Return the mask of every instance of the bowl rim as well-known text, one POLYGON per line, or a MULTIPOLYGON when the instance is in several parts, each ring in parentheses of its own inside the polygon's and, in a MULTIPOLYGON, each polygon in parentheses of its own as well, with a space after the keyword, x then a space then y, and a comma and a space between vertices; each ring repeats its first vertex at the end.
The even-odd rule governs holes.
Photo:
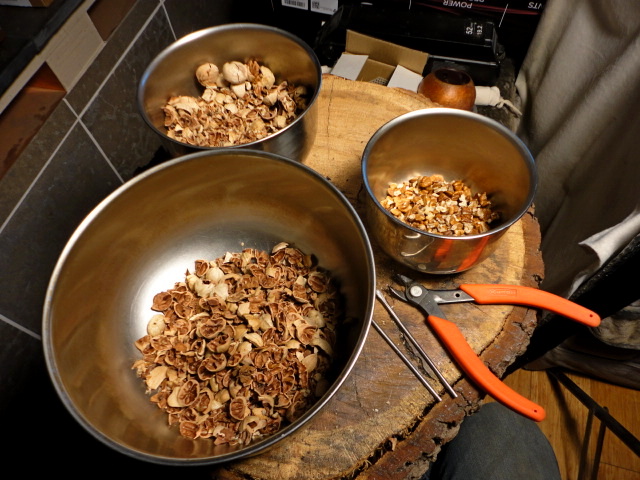
POLYGON ((370 238, 363 222, 355 208, 343 193, 329 180, 311 167, 281 155, 254 149, 242 149, 220 148, 218 149, 195 152, 171 159, 154 166, 125 182, 98 203, 82 221, 71 235, 58 258, 49 281, 43 305, 41 341, 47 373, 59 398, 68 412, 89 434, 109 447, 132 458, 162 465, 185 466, 196 466, 213 465, 246 458, 262 453, 287 436, 292 434, 307 424, 338 392, 352 371, 364 347, 371 327, 375 304, 376 276, 375 259, 370 238), (78 410, 64 386, 56 361, 55 348, 52 341, 52 305, 56 284, 67 261, 75 245, 82 237, 87 227, 123 192, 134 187, 157 172, 170 168, 174 165, 206 157, 227 155, 236 156, 253 156, 280 163, 285 163, 294 168, 299 169, 324 184, 346 209, 360 233, 365 254, 369 279, 368 292, 362 325, 355 342, 355 347, 345 361, 332 384, 312 406, 294 422, 287 425, 274 434, 257 440, 238 450, 212 457, 190 458, 181 458, 161 456, 139 451, 116 442, 99 430, 78 410))
POLYGON ((306 113, 316 102, 321 90, 323 76, 321 63, 315 51, 304 41, 298 36, 277 27, 255 23, 229 23, 201 29, 187 34, 168 45, 153 59, 145 69, 139 80, 136 95, 136 101, 140 115, 148 126, 165 140, 173 144, 198 151, 210 151, 225 148, 235 149, 255 147, 266 141, 278 137, 301 122, 306 113), (309 100, 307 108, 288 125, 264 138, 251 142, 221 147, 212 147, 195 145, 177 140, 168 136, 165 132, 154 125, 149 116, 143 102, 145 86, 152 72, 173 50, 201 37, 223 31, 235 29, 251 29, 257 31, 267 31, 278 34, 296 43, 306 51, 316 67, 317 88, 309 100))
POLYGON ((442 107, 423 108, 400 115, 392 119, 380 127, 368 141, 363 152, 361 164, 361 172, 364 189, 366 195, 384 215, 396 225, 405 228, 422 236, 429 238, 449 239, 458 241, 465 240, 473 241, 505 231, 522 218, 532 205, 538 188, 538 174, 534 158, 526 145, 516 134, 500 123, 490 118, 471 111, 442 107), (460 236, 436 234, 418 229, 400 220, 383 207, 377 197, 373 194, 367 173, 370 155, 378 140, 389 130, 395 126, 411 118, 427 116, 456 116, 465 117, 482 123, 502 134, 523 156, 531 180, 529 190, 524 204, 510 220, 502 223, 496 227, 478 234, 460 236))

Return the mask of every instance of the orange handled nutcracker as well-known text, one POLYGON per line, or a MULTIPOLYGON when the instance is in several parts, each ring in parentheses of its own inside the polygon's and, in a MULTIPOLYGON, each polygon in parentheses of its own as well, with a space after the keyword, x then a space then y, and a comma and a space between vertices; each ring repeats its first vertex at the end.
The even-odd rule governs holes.
POLYGON ((427 321, 460 367, 476 384, 498 401, 510 408, 536 421, 542 421, 545 417, 545 409, 511 389, 492 373, 470 346, 454 322, 447 320, 439 305, 451 303, 472 302, 479 304, 511 304, 524 305, 549 310, 589 326, 598 326, 601 318, 595 313, 571 301, 550 293, 533 288, 515 285, 483 284, 463 284, 454 290, 430 290, 419 283, 403 275, 397 275, 398 282, 404 285, 404 291, 390 287, 389 289, 394 296, 417 307, 427 315, 427 321))

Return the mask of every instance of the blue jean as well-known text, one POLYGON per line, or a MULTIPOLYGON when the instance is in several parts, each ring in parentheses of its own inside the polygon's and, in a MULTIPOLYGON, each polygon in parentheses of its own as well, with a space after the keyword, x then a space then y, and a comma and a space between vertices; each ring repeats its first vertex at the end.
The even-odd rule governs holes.
POLYGON ((436 460, 422 480, 511 480, 515 479, 538 480, 560 480, 561 478, 556 457, 550 444, 536 423, 516 413, 496 402, 492 402, 483 405, 478 412, 464 419, 457 436, 443 447, 436 460))

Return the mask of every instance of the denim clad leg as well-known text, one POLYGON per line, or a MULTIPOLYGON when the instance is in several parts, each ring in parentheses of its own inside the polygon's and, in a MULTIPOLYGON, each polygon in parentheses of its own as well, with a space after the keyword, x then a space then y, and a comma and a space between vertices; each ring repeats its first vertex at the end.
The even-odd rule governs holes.
POLYGON ((516 413, 496 402, 492 402, 483 405, 478 412, 464 419, 457 436, 444 446, 438 457, 422 480, 511 480, 515 479, 538 480, 561 480, 557 461, 554 451, 539 427, 535 422, 516 413))

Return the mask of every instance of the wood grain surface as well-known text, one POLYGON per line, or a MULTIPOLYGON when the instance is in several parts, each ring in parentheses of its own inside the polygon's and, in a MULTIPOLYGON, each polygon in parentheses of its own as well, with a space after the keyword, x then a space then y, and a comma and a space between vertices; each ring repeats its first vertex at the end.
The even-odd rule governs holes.
MULTIPOLYGON (((227 480, 252 479, 260 480, 357 478, 362 479, 397 479, 420 478, 443 444, 454 437, 463 418, 478 408, 485 395, 466 380, 426 324, 423 316, 417 309, 388 297, 389 302, 458 393, 458 398, 452 399, 435 380, 430 383, 441 393, 442 401, 437 402, 375 330, 371 329, 362 353, 343 386, 319 414, 302 428, 261 455, 217 468, 213 477, 227 480)), ((361 155, 369 138, 386 122, 406 112, 434 106, 428 99, 409 91, 325 75, 318 103, 318 131, 314 146, 305 163, 331 180, 361 212, 358 194, 362 186, 360 168, 361 155)), ((374 245, 378 288, 385 290, 395 273, 407 274, 431 288, 454 288, 460 283, 499 283, 538 286, 544 272, 539 249, 540 235, 537 222, 531 210, 501 238, 495 252, 481 264, 470 270, 456 275, 432 276, 411 271, 391 260, 374 245)), ((467 303, 442 307, 448 318, 456 323, 472 347, 498 377, 523 352, 536 325, 536 311, 508 305, 481 306, 467 303)), ((373 318, 401 348, 406 349, 395 325, 381 304, 377 302, 373 318)))
MULTIPOLYGON (((547 417, 539 426, 554 449, 558 462, 562 480, 572 480, 582 478, 596 478, 600 480, 640 480, 640 457, 635 455, 618 437, 609 430, 605 433, 597 476, 592 470, 596 456, 596 448, 601 421, 594 419, 588 440, 589 444, 584 470, 580 471, 581 459, 588 425, 589 411, 585 405, 545 371, 535 371, 518 369, 506 378, 505 383, 545 407, 547 412, 547 417)), ((617 385, 581 374, 565 371, 564 373, 581 389, 633 434, 640 438, 640 391, 617 385)), ((492 401, 491 397, 487 397, 485 401, 492 401)))

